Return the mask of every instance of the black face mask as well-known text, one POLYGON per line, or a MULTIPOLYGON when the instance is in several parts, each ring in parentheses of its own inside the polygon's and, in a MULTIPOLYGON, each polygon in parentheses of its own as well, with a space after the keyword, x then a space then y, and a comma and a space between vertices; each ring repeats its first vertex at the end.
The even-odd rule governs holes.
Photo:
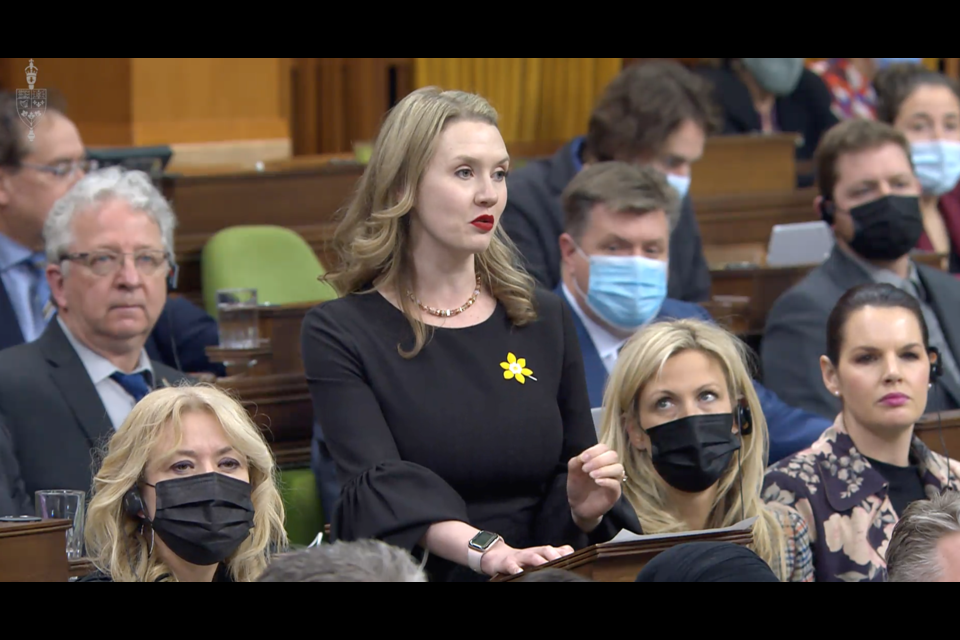
POLYGON ((884 261, 894 261, 906 255, 916 247, 924 231, 923 221, 919 204, 919 198, 914 196, 899 196, 889 195, 851 210, 850 214, 855 224, 855 236, 850 245, 855 252, 867 260, 884 261))
POLYGON ((253 525, 254 509, 251 498, 251 484, 217 473, 201 475, 161 482, 156 485, 156 512, 151 524, 155 532, 171 551, 184 560, 198 566, 209 566, 217 564, 230 557, 248 537, 253 525))
POLYGON ((695 415, 651 429, 646 432, 652 444, 651 454, 654 467, 658 473, 671 487, 686 493, 700 493, 710 488, 721 478, 735 452, 740 449, 740 438, 732 432, 734 421, 733 414, 715 414, 711 415, 695 415))

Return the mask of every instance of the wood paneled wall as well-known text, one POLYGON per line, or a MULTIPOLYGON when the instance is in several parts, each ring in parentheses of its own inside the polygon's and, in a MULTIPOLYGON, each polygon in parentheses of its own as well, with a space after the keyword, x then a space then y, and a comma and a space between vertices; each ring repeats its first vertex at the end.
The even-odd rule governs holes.
MULTIPOLYGON (((89 146, 119 146, 289 139, 288 108, 284 94, 290 90, 284 75, 286 66, 282 58, 34 58, 38 73, 36 88, 56 89, 67 102, 68 111, 89 146)), ((26 88, 25 68, 30 60, 26 58, 0 59, 0 82, 9 89, 26 88)))
POLYGON ((413 58, 292 58, 289 66, 291 91, 290 115, 295 155, 307 155, 351 152, 355 142, 369 142, 375 137, 385 114, 393 105, 413 90, 413 58))

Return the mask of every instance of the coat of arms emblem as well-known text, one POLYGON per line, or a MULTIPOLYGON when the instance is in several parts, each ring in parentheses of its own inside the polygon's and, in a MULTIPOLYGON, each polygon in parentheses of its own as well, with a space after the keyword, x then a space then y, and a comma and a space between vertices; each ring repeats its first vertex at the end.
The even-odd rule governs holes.
POLYGON ((30 58, 29 65, 25 68, 28 89, 17 89, 16 94, 17 106, 20 119, 29 129, 28 140, 32 143, 35 139, 34 128, 41 117, 45 114, 47 103, 47 89, 35 89, 38 69, 34 64, 34 60, 30 58))

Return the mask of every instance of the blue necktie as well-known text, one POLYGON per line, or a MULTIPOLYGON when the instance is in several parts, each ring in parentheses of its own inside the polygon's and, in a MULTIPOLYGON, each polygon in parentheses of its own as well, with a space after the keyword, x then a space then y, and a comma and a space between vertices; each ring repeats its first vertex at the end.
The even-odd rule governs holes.
POLYGON ((146 378, 148 372, 142 372, 131 374, 124 374, 120 372, 115 372, 110 377, 124 388, 124 390, 138 402, 144 397, 150 393, 151 389, 146 378))
POLYGON ((37 252, 27 259, 27 265, 33 272, 34 279, 30 289, 30 297, 35 325, 39 328, 45 327, 47 319, 46 311, 51 299, 51 292, 45 276, 46 258, 44 254, 37 252))

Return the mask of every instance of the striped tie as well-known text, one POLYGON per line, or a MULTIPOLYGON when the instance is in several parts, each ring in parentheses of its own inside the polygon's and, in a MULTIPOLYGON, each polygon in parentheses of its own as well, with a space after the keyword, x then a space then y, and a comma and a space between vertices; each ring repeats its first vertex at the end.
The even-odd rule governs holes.
POLYGON ((50 289, 45 274, 47 264, 45 254, 38 252, 28 257, 27 264, 33 273, 33 281, 30 288, 31 307, 35 325, 39 327, 44 327, 49 319, 53 308, 50 289))

